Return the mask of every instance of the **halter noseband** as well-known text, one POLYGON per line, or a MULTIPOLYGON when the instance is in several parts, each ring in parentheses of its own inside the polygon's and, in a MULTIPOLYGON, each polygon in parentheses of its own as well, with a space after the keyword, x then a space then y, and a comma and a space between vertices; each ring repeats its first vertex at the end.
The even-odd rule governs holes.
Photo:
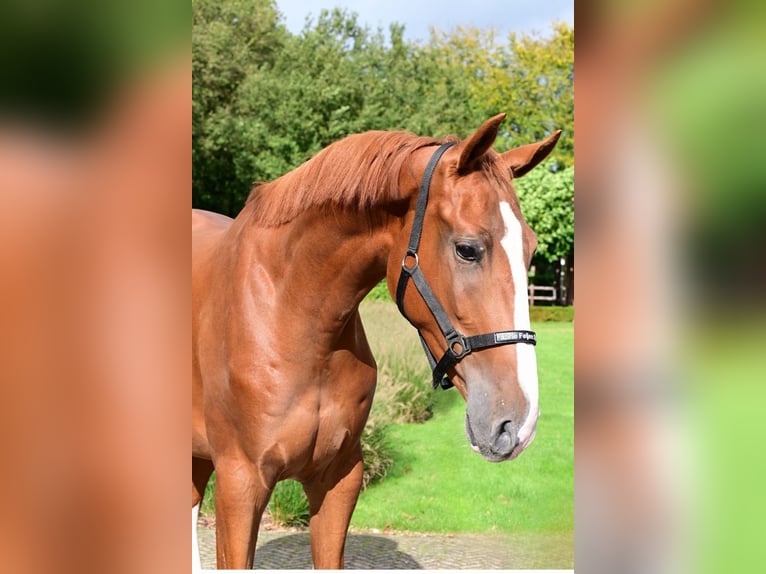
POLYGON ((433 371, 433 388, 449 389, 454 386, 447 375, 448 370, 472 351, 493 347, 517 343, 536 344, 536 335, 533 331, 521 330, 497 331, 479 335, 466 336, 455 329, 424 276, 419 263, 418 252, 431 180, 437 164, 444 152, 457 142, 448 142, 443 144, 434 152, 427 165, 419 189, 414 219, 407 250, 402 260, 402 268, 398 282, 396 296, 397 305, 402 315, 409 320, 405 312, 403 304, 406 288, 410 278, 435 319, 447 343, 446 350, 438 362, 424 340, 422 334, 418 331, 422 345, 433 371))

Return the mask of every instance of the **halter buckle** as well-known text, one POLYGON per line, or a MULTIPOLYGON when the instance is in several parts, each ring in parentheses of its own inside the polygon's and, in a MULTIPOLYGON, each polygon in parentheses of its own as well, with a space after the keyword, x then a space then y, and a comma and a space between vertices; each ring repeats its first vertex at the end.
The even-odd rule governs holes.
POLYGON ((454 332, 447 336, 447 343, 448 351, 456 361, 461 359, 473 351, 466 337, 459 333, 454 332))

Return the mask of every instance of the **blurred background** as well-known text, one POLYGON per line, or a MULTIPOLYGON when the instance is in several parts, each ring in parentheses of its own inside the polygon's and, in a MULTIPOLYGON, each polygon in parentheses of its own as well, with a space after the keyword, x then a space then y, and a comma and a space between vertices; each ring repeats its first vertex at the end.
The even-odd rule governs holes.
POLYGON ((760 3, 675 0, 667 2, 578 2, 575 9, 579 36, 576 48, 576 248, 579 277, 576 330, 576 566, 587 572, 706 572, 751 571, 764 562, 756 532, 762 531, 763 499, 757 486, 764 462, 759 444, 764 420, 758 413, 764 392, 764 276, 760 250, 765 243, 766 183, 761 135, 765 119, 764 11, 760 3))
MULTIPOLYGON (((766 169, 762 142, 766 88, 763 4, 749 1, 579 2, 574 7, 579 36, 575 51, 577 201, 575 227, 578 278, 575 353, 575 472, 576 568, 586 572, 750 572, 766 561, 761 539, 765 503, 761 492, 765 339, 763 255, 766 169)), ((187 440, 188 210, 192 182, 190 6, 172 2, 100 3, 84 0, 73 2, 5 2, 0 10, 0 333, 0 446, 5 462, 0 485, 5 496, 0 532, 2 563, 10 571, 171 571, 188 569, 188 493, 178 487, 188 480, 187 440)))
POLYGON ((0 394, 0 450, 4 462, 0 482, 3 504, 0 526, 0 563, 7 572, 173 572, 189 568, 188 529, 175 518, 188 504, 188 458, 179 447, 187 444, 188 408, 189 266, 188 211, 191 182, 191 118, 190 6, 177 2, 97 2, 92 0, 23 2, 11 1, 0 6, 0 394))

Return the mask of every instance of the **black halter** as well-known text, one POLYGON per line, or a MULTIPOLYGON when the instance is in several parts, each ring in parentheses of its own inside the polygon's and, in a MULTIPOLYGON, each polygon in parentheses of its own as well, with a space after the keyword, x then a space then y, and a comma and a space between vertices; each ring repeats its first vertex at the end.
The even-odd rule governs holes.
POLYGON ((450 389, 453 385, 446 374, 449 369, 472 351, 509 344, 524 343, 536 345, 536 335, 533 331, 521 330, 499 331, 473 336, 465 336, 456 330, 426 280, 419 265, 418 253, 431 179, 437 164, 444 152, 456 142, 448 142, 440 146, 434 153, 427 164, 419 190, 413 224, 407 250, 402 260, 402 270, 398 281, 396 297, 398 307, 403 316, 409 320, 405 312, 403 304, 406 288, 410 278, 434 317, 446 341, 446 350, 438 363, 419 332, 421 342, 433 371, 433 388, 450 389))

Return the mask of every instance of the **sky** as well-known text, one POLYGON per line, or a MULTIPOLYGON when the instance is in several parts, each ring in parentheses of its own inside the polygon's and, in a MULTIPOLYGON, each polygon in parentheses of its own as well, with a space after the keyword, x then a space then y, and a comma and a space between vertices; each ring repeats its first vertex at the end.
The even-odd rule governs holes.
POLYGON ((550 28, 551 21, 558 20, 574 25, 574 0, 276 0, 287 27, 293 33, 300 32, 309 13, 316 19, 321 10, 336 7, 345 8, 358 14, 360 23, 374 29, 381 26, 386 32, 391 21, 405 24, 405 38, 409 40, 428 40, 430 26, 443 30, 450 30, 459 25, 472 25, 481 28, 494 27, 501 37, 512 31, 531 33, 535 31, 545 34, 550 28))

